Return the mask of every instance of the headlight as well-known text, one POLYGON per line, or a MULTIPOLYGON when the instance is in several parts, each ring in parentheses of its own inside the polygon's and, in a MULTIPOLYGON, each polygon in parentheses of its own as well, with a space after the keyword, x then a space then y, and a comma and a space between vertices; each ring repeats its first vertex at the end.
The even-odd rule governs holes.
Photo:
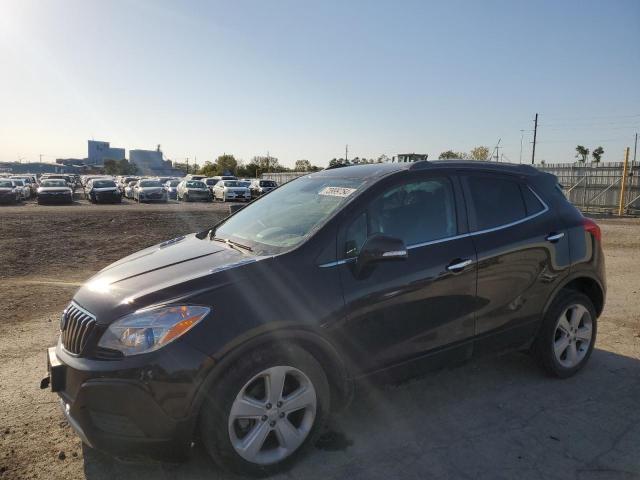
POLYGON ((209 308, 201 306, 166 306, 140 310, 126 316, 111 324, 101 338, 98 345, 102 347, 121 351, 124 355, 128 356, 151 352, 160 348, 186 333, 210 312, 209 308))

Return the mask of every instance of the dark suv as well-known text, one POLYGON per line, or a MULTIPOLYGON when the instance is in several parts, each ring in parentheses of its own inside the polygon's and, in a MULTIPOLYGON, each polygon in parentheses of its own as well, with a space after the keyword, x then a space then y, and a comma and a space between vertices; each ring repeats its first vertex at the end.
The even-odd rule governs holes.
POLYGON ((42 381, 60 395, 65 415, 85 443, 120 456, 138 453, 166 458, 187 454, 193 439, 201 439, 206 450, 221 466, 242 472, 267 473, 293 460, 317 435, 329 412, 347 404, 354 380, 373 375, 395 379, 490 352, 528 349, 549 373, 563 378, 574 374, 586 364, 596 339, 596 323, 605 301, 604 261, 599 227, 566 201, 554 177, 527 166, 458 161, 356 166, 327 170, 301 177, 266 195, 205 232, 180 237, 135 253, 103 269, 80 288, 61 317, 59 345, 48 350, 50 376, 42 381))

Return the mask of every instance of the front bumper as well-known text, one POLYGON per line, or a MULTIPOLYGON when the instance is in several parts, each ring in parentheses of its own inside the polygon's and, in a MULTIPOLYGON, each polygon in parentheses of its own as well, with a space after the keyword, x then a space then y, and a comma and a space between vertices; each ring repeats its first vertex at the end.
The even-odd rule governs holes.
POLYGON ((42 388, 48 386, 59 395, 63 412, 69 423, 84 442, 94 448, 113 455, 132 458, 139 456, 168 460, 179 460, 188 456, 197 413, 195 398, 205 372, 212 366, 212 359, 190 348, 178 348, 164 360, 157 355, 148 357, 145 362, 144 356, 124 358, 117 360, 97 360, 72 356, 59 345, 47 350, 48 379, 43 380, 42 388))
POLYGON ((242 194, 230 193, 226 193, 224 196, 225 200, 236 200, 247 201, 251 198, 250 194, 242 194))
POLYGON ((95 202, 121 202, 121 196, 119 192, 98 192, 94 194, 95 202))
POLYGON ((39 194, 37 198, 38 202, 43 203, 73 203, 73 196, 69 193, 64 194, 39 194))

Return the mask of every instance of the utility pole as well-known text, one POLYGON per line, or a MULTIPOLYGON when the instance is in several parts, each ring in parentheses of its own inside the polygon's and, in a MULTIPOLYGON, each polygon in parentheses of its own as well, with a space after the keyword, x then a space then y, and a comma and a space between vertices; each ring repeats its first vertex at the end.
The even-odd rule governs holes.
POLYGON ((636 160, 637 147, 638 139, 638 133, 636 133, 635 136, 634 151, 633 162, 637 161, 636 160))
POLYGON ((189 157, 186 157, 186 160, 187 172, 185 173, 189 174, 189 157))
POLYGON ((523 138, 524 130, 520 129, 521 134, 520 151, 519 159, 519 163, 522 164, 522 160, 523 144, 523 138))
POLYGON ((534 129, 534 135, 533 142, 532 157, 531 164, 533 165, 535 162, 535 156, 536 144, 537 134, 538 118, 538 114, 537 112, 535 116, 534 129))
POLYGON ((345 164, 347 164, 348 160, 348 144, 346 144, 345 147, 345 164))
POLYGON ((42 158, 43 154, 39 154, 39 163, 42 163, 42 158))

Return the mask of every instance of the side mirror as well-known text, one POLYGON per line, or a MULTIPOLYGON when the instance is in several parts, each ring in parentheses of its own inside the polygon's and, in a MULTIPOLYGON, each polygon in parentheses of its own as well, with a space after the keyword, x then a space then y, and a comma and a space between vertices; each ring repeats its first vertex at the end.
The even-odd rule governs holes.
POLYGON ((357 277, 365 276, 376 263, 386 261, 403 260, 408 257, 408 252, 403 240, 393 237, 381 234, 375 234, 368 238, 365 242, 358 256, 355 264, 354 273, 357 277))

